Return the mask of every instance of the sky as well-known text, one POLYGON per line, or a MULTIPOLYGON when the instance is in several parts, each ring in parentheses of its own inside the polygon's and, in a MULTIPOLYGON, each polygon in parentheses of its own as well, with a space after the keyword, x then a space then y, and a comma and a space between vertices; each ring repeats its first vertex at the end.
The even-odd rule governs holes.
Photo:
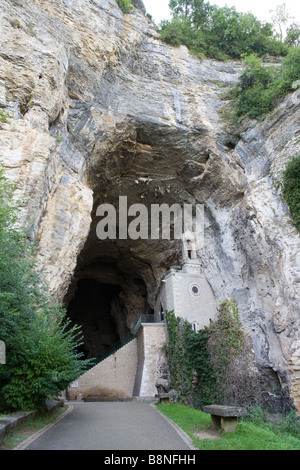
MULTIPOLYGON (((222 7, 226 5, 230 6, 235 6, 237 11, 242 12, 247 12, 251 11, 256 17, 262 21, 270 21, 271 17, 270 10, 274 10, 276 6, 285 3, 288 10, 295 19, 296 21, 300 23, 300 4, 299 0, 259 0, 236 0, 209 0, 210 4, 222 7)), ((143 0, 145 6, 148 13, 151 14, 154 20, 158 24, 163 19, 170 19, 170 11, 168 7, 169 0, 143 0)))

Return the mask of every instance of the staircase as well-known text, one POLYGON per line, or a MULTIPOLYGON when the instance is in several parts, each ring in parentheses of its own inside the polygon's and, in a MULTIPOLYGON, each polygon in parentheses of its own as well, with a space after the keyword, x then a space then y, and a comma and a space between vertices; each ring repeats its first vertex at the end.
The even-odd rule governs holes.
POLYGON ((126 338, 115 343, 108 348, 106 350, 102 355, 100 355, 94 359, 91 365, 88 369, 88 370, 95 367, 97 365, 103 361, 108 357, 111 355, 116 353, 117 351, 130 342, 134 339, 134 335, 129 334, 126 338))
POLYGON ((135 326, 133 333, 128 335, 122 340, 120 340, 112 345, 106 349, 104 353, 93 359, 91 364, 87 370, 89 370, 93 368, 104 360, 111 355, 116 353, 117 351, 130 342, 135 338, 140 327, 142 323, 162 323, 161 314, 157 315, 149 314, 142 314, 139 318, 135 326))
POLYGON ((135 380, 138 359, 137 354, 137 345, 136 340, 133 336, 131 339, 128 338, 126 343, 120 342, 116 343, 111 349, 115 350, 105 357, 108 352, 96 359, 97 363, 92 365, 92 367, 76 380, 77 387, 69 387, 68 392, 71 400, 81 399, 90 396, 99 396, 105 398, 112 398, 117 399, 131 398, 133 395, 133 388, 135 380))
POLYGON ((134 334, 130 335, 114 344, 110 347, 101 355, 94 360, 89 369, 72 384, 68 389, 68 393, 71 400, 80 400, 89 397, 99 398, 98 402, 105 398, 114 399, 126 399, 131 398, 135 395, 140 396, 154 396, 156 392, 155 386, 157 366, 161 349, 166 340, 165 335, 165 326, 160 316, 159 318, 153 315, 142 315, 139 319, 134 330, 134 334))

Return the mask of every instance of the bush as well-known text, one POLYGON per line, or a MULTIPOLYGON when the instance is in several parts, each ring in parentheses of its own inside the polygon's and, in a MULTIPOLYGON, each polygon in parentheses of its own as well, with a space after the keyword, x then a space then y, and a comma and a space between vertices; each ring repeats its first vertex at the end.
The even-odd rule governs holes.
POLYGON ((192 394, 193 366, 193 360, 189 346, 194 333, 193 332, 191 324, 179 317, 176 317, 173 311, 167 313, 166 318, 169 340, 165 349, 169 367, 171 380, 171 388, 177 390, 183 402, 192 394))
POLYGON ((47 398, 58 394, 83 372, 87 362, 82 360, 76 350, 81 341, 78 327, 71 328, 65 316, 65 312, 49 295, 41 277, 38 273, 33 249, 22 232, 14 227, 19 212, 12 201, 13 188, 4 175, 3 169, 0 168, 0 245, 1 249, 0 264, 0 339, 6 343, 6 364, 0 367, 0 408, 6 406, 12 409, 23 410, 31 410, 44 405, 47 398))
POLYGON ((233 358, 241 354, 244 342, 244 335, 240 321, 236 301, 233 299, 229 299, 223 302, 222 302, 219 308, 218 317, 216 321, 210 325, 209 330, 208 350, 209 350, 211 362, 218 377, 219 382, 223 383, 229 364, 233 358))
POLYGON ((233 7, 219 7, 203 0, 171 0, 169 5, 173 13, 172 21, 163 21, 160 26, 161 39, 169 44, 176 45, 184 44, 195 54, 212 58, 219 60, 238 59, 244 55, 254 53, 261 57, 266 54, 277 56, 286 55, 288 49, 287 45, 277 40, 271 23, 262 23, 251 13, 240 13, 233 7))
POLYGON ((255 375, 251 370, 252 361, 251 344, 245 336, 239 318, 237 306, 234 299, 228 299, 220 305, 217 320, 195 334, 190 323, 174 315, 174 312, 167 312, 167 325, 169 341, 166 347, 166 353, 170 371, 171 387, 178 391, 184 404, 188 404, 192 402, 194 407, 201 408, 214 402, 221 404, 254 404, 259 393, 258 385, 255 375), (199 384, 193 384, 193 372, 198 374, 199 384))
POLYGON ((291 48, 287 56, 283 59, 282 64, 282 77, 284 84, 285 90, 292 90, 292 83, 300 79, 300 47, 295 48, 291 48))
POLYGON ((118 5, 123 12, 124 14, 131 12, 133 9, 133 7, 131 3, 131 0, 117 0, 118 5))
POLYGON ((289 162, 283 175, 283 196, 287 203, 290 209, 291 215, 297 229, 300 231, 300 156, 295 157, 289 162))
POLYGON ((281 66, 276 66, 270 65, 266 66, 262 65, 260 60, 257 56, 252 54, 244 60, 244 70, 241 75, 237 85, 231 92, 233 115, 241 120, 247 117, 254 119, 263 118, 268 112, 272 111, 279 102, 287 93, 293 89, 293 84, 300 79, 300 48, 291 49, 283 60, 281 66))

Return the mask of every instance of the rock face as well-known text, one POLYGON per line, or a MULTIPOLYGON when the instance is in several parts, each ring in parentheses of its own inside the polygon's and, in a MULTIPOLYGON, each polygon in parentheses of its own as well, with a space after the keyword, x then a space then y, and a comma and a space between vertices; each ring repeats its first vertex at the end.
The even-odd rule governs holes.
POLYGON ((51 291, 67 305, 79 289, 80 279, 118 286, 111 301, 111 315, 115 320, 117 337, 122 339, 134 326, 141 313, 150 313, 154 307, 157 284, 166 270, 180 262, 181 248, 179 241, 129 240, 100 241, 96 235, 97 218, 96 211, 99 204, 108 203, 118 207, 119 196, 127 196, 129 204, 196 203, 205 204, 205 243, 198 253, 204 275, 209 281, 217 301, 230 297, 236 297, 243 323, 251 333, 256 359, 265 378, 265 391, 270 394, 280 393, 292 399, 300 410, 300 315, 299 304, 300 282, 300 238, 291 220, 288 209, 282 198, 278 181, 288 159, 299 151, 300 110, 297 92, 286 97, 271 116, 263 122, 245 122, 240 129, 229 129, 220 117, 224 87, 236 83, 241 69, 239 62, 223 63, 207 60, 201 62, 190 54, 185 47, 173 48, 162 44, 153 23, 144 15, 142 2, 137 0, 134 13, 124 15, 114 0, 0 0, 1 9, 0 18, 0 107, 12 117, 0 125, 1 157, 8 176, 16 182, 17 196, 25 197, 21 223, 27 227, 29 237, 37 241, 40 259, 51 291))

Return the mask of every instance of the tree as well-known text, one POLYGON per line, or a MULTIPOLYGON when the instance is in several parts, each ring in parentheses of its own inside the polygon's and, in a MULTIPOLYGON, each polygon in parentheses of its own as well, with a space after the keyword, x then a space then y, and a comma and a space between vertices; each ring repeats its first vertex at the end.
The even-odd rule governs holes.
POLYGON ((236 106, 236 110, 237 116, 248 117, 252 119, 259 118, 274 108, 276 102, 275 97, 275 90, 273 90, 272 86, 278 76, 278 70, 272 66, 266 67, 262 65, 260 60, 256 55, 252 54, 245 59, 244 62, 245 67, 239 79, 238 85, 235 90, 235 93, 237 97, 236 106))
POLYGON ((294 22, 288 27, 285 40, 285 44, 289 46, 290 47, 296 47, 300 46, 300 24, 294 22))
POLYGON ((288 11, 285 3, 282 4, 278 5, 277 5, 275 9, 270 11, 272 14, 272 20, 274 25, 277 26, 279 33, 278 35, 281 42, 283 42, 285 32, 287 28, 288 23, 293 19, 288 11))
POLYGON ((239 59, 245 54, 255 53, 260 56, 267 54, 278 56, 287 54, 288 46, 277 40, 274 35, 272 23, 262 23, 251 13, 240 13, 233 7, 218 7, 202 0, 170 0, 169 6, 173 13, 172 21, 163 22, 160 27, 162 40, 174 45, 184 44, 195 54, 226 61, 230 57, 239 59))
POLYGON ((291 49, 287 56, 282 60, 282 75, 285 89, 289 92, 292 88, 293 82, 294 82, 300 79, 300 48, 296 47, 291 49))
POLYGON ((290 49, 289 53, 282 60, 281 66, 271 66, 273 65, 264 66, 258 56, 254 54, 247 57, 244 61, 244 69, 239 78, 238 84, 231 92, 233 111, 233 118, 238 117, 240 120, 247 116, 254 119, 263 117, 267 113, 273 110, 274 108, 285 95, 297 87, 300 79, 300 49, 297 47, 290 49))
POLYGON ((23 233, 14 226, 18 215, 18 209, 13 201, 13 188, 4 175, 4 170, 0 166, 0 327, 0 339, 6 343, 6 365, 0 366, 0 408, 7 406, 12 409, 30 410, 42 406, 47 398, 58 394, 83 372, 89 361, 82 361, 75 349, 81 344, 81 335, 77 326, 71 328, 64 311, 47 292, 47 287, 38 271, 33 249, 23 233))

